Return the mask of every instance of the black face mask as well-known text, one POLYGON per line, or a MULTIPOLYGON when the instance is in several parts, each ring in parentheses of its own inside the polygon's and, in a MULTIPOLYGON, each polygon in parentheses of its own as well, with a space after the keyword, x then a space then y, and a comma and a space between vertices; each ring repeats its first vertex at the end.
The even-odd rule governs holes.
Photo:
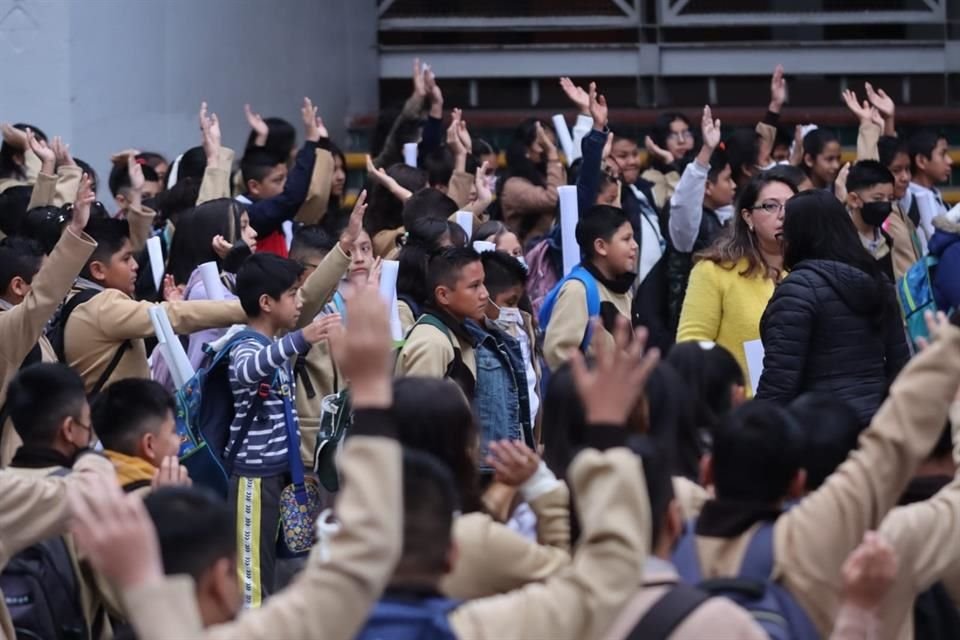
POLYGON ((877 202, 868 202, 864 203, 861 209, 861 217, 865 223, 872 226, 879 227, 886 219, 890 214, 892 210, 892 203, 884 201, 877 202))

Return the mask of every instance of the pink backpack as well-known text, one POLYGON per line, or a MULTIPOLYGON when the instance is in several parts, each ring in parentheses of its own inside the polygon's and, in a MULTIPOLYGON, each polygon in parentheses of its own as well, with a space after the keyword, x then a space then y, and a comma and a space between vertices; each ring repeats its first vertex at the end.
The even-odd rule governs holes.
POLYGON ((548 257, 549 244, 547 239, 543 239, 535 244, 526 254, 525 258, 528 268, 527 292, 532 304, 534 318, 538 316, 542 305, 546 296, 558 282, 559 278, 548 257))

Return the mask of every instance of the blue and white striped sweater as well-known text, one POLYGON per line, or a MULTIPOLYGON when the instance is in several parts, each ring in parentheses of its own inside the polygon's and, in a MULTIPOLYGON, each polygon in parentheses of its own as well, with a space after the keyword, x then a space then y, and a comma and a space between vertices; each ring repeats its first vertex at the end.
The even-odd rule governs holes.
MULTIPOLYGON (((284 370, 279 377, 288 380, 291 401, 295 392, 293 376, 291 372, 290 359, 296 355, 306 353, 310 346, 300 331, 295 331, 267 346, 251 338, 237 343, 230 352, 229 380, 236 408, 234 420, 230 427, 230 436, 226 451, 230 450, 251 404, 259 391, 261 383, 271 384, 279 368, 284 370)), ((262 477, 278 475, 288 471, 288 447, 283 402, 277 385, 271 385, 270 394, 263 402, 239 450, 234 463, 234 471, 241 475, 262 477)), ((292 402, 293 419, 297 422, 296 405, 292 402)))

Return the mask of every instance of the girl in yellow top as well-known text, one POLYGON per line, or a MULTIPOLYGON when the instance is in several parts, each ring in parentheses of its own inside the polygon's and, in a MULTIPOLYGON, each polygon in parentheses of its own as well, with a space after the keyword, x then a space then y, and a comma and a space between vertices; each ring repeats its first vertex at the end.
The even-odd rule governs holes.
POLYGON ((780 237, 784 218, 784 204, 797 192, 795 186, 784 179, 763 173, 751 180, 740 193, 737 205, 739 213, 728 225, 723 234, 711 247, 696 256, 697 262, 691 273, 678 327, 677 341, 713 341, 727 349, 737 360, 745 374, 748 395, 752 397, 754 389, 750 386, 743 343, 760 338, 760 319, 782 273, 783 253, 780 237))

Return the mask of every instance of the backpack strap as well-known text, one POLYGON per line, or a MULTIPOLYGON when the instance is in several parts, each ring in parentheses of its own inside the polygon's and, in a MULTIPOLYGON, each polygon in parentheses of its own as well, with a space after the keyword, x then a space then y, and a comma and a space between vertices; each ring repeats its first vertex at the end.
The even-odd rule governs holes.
MULTIPOLYGON (((232 445, 223 460, 224 468, 228 475, 232 472, 233 464, 246 437, 264 401, 268 398, 275 378, 270 383, 262 382, 258 385, 258 391, 248 406, 247 411, 232 445)), ((230 340, 215 356, 209 368, 211 369, 219 363, 221 359, 228 357, 233 348, 241 341, 252 339, 265 346, 269 346, 271 341, 258 332, 250 330, 242 330, 233 335, 230 340)))
POLYGON ((774 562, 773 543, 774 522, 764 522, 755 532, 751 538, 745 551, 743 560, 738 574, 738 578, 765 582, 771 580, 774 562))
POLYGON ((151 480, 147 479, 140 479, 123 485, 122 490, 126 493, 132 493, 140 489, 151 486, 151 480))
POLYGON ((685 526, 685 530, 674 551, 672 559, 675 567, 684 582, 688 584, 699 584, 703 579, 696 543, 696 518, 692 518, 685 526))
POLYGON ((458 343, 447 325, 439 318, 429 313, 423 313, 420 317, 416 324, 421 324, 434 327, 444 333, 450 342, 454 352, 454 358, 448 366, 445 372, 445 377, 449 378, 457 363, 462 361, 462 354, 458 343))
POLYGON ((93 397, 100 393, 103 388, 120 363, 127 350, 132 347, 132 342, 128 339, 123 341, 116 351, 105 369, 94 385, 88 397, 93 397))
MULTIPOLYGON (((601 304, 596 278, 585 268, 579 264, 548 293, 540 310, 539 319, 540 326, 546 329, 561 291, 564 285, 571 280, 575 280, 581 283, 585 288, 587 309, 589 320, 599 317, 601 304)), ((581 351, 586 351, 592 338, 592 322, 588 321, 580 347, 581 351)))
POLYGON ((666 640, 674 630, 678 626, 694 611, 711 597, 708 593, 682 582, 675 585, 659 598, 640 620, 625 640, 666 640))
POLYGON ((98 294, 102 292, 102 290, 91 288, 82 288, 61 306, 59 311, 55 317, 54 324, 59 328, 52 337, 51 343, 59 361, 66 364, 65 347, 65 334, 67 322, 70 316, 77 307, 89 301, 98 294))

